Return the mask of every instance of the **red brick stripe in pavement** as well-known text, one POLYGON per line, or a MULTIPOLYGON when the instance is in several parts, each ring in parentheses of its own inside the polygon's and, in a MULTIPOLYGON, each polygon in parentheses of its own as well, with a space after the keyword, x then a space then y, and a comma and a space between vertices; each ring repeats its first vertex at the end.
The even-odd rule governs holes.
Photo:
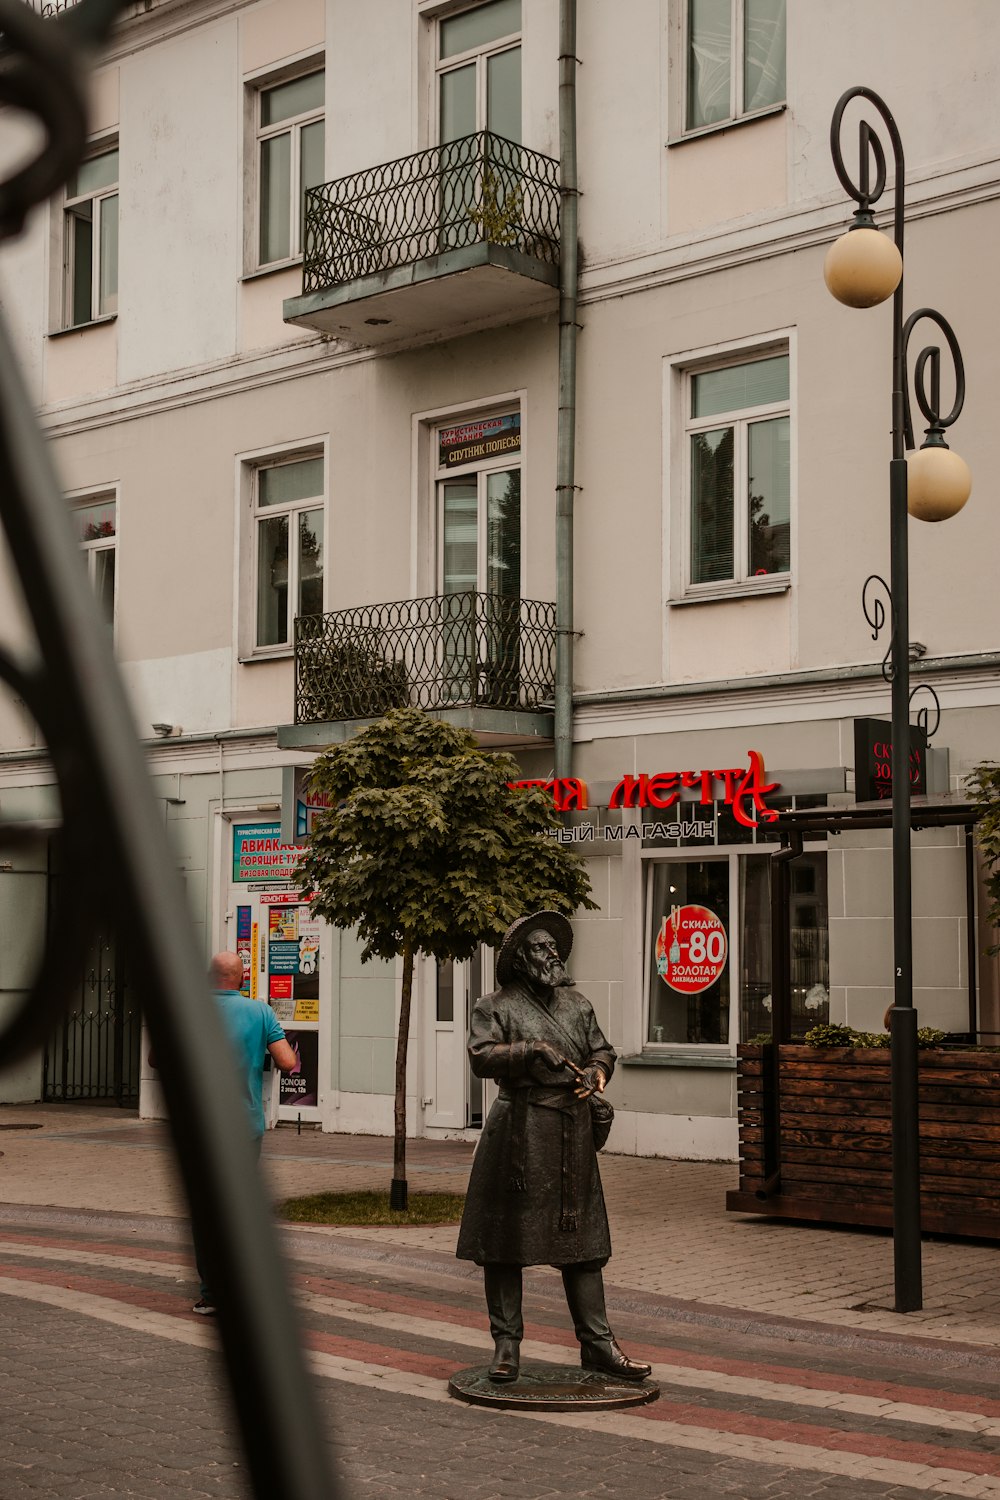
POLYGON ((338 1357, 381 1366, 412 1374, 421 1374, 447 1382, 456 1370, 455 1360, 399 1349, 367 1340, 306 1330, 305 1343, 311 1349, 338 1357))
POLYGON ((58 1249, 81 1250, 111 1256, 171 1262, 183 1266, 191 1265, 191 1253, 166 1247, 154 1247, 124 1243, 119 1244, 101 1240, 72 1239, 50 1235, 43 1236, 13 1229, 0 1225, 0 1241, 16 1241, 23 1244, 58 1249))
POLYGON ((843 1431, 813 1424, 750 1415, 664 1399, 661 1394, 660 1401, 653 1406, 638 1409, 636 1413, 651 1420, 675 1422, 707 1429, 860 1454, 992 1476, 1000 1475, 1000 1453, 989 1454, 974 1450, 892 1438, 877 1432, 843 1431))
POLYGON ((186 1312, 189 1306, 186 1299, 181 1300, 176 1292, 163 1292, 147 1287, 137 1287, 121 1282, 44 1267, 0 1263, 0 1274, 3 1278, 61 1287, 148 1310, 178 1316, 186 1312))

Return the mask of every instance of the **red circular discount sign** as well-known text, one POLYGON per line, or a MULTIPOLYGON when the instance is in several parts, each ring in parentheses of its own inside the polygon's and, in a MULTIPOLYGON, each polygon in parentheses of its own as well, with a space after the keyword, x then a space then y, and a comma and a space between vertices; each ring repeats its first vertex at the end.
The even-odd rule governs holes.
POLYGON ((700 993, 716 983, 724 971, 728 956, 728 941, 725 926, 716 914, 703 905, 672 906, 669 916, 664 917, 656 941, 656 964, 659 975, 669 987, 680 993, 688 995, 700 993))

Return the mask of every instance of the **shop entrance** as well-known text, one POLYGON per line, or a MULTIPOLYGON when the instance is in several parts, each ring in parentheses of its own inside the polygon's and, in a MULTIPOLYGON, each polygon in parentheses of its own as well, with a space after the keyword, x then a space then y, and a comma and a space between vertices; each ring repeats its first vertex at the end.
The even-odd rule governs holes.
POLYGON ((424 1106, 424 1125, 429 1128, 455 1130, 480 1130, 496 1091, 490 1081, 477 1078, 470 1068, 467 1051, 467 1041, 472 1008, 481 996, 494 988, 493 951, 480 945, 471 959, 461 962, 428 963, 425 972, 425 993, 429 995, 428 1024, 423 1028, 425 1093, 424 1106))
POLYGON ((244 973, 243 994, 270 1003, 297 1056, 296 1070, 279 1078, 278 1119, 319 1121, 321 1001, 321 984, 325 963, 322 924, 296 890, 239 890, 233 892, 232 904, 235 920, 235 949, 243 958, 244 973))

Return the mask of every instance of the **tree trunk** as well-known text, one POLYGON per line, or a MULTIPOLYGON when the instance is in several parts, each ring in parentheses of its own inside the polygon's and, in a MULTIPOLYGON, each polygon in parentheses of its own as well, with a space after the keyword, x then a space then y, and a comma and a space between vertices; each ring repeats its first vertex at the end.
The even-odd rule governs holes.
POLYGON ((401 1005, 397 1043, 395 1074, 394 1139, 393 1177, 390 1194, 390 1209, 404 1211, 408 1205, 408 1187, 406 1179, 405 1149, 406 1143, 406 1069, 411 1007, 414 955, 412 941, 408 936, 404 939, 401 1005))

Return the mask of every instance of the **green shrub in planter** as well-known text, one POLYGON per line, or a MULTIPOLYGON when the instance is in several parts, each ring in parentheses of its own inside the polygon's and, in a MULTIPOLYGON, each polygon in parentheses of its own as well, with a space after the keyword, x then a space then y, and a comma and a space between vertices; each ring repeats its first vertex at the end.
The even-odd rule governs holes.
MULTIPOLYGON (((804 1040, 806 1044, 816 1048, 849 1047, 861 1049, 888 1048, 890 1044, 890 1034, 886 1031, 877 1033, 857 1031, 845 1024, 827 1024, 814 1027, 805 1034, 804 1040)), ((946 1036, 944 1031, 931 1027, 920 1027, 917 1032, 918 1048, 925 1049, 940 1047, 946 1036)))
POLYGON ((805 1033, 804 1040, 806 1044, 817 1048, 856 1046, 856 1038, 860 1035, 849 1026, 842 1024, 820 1024, 805 1033))

